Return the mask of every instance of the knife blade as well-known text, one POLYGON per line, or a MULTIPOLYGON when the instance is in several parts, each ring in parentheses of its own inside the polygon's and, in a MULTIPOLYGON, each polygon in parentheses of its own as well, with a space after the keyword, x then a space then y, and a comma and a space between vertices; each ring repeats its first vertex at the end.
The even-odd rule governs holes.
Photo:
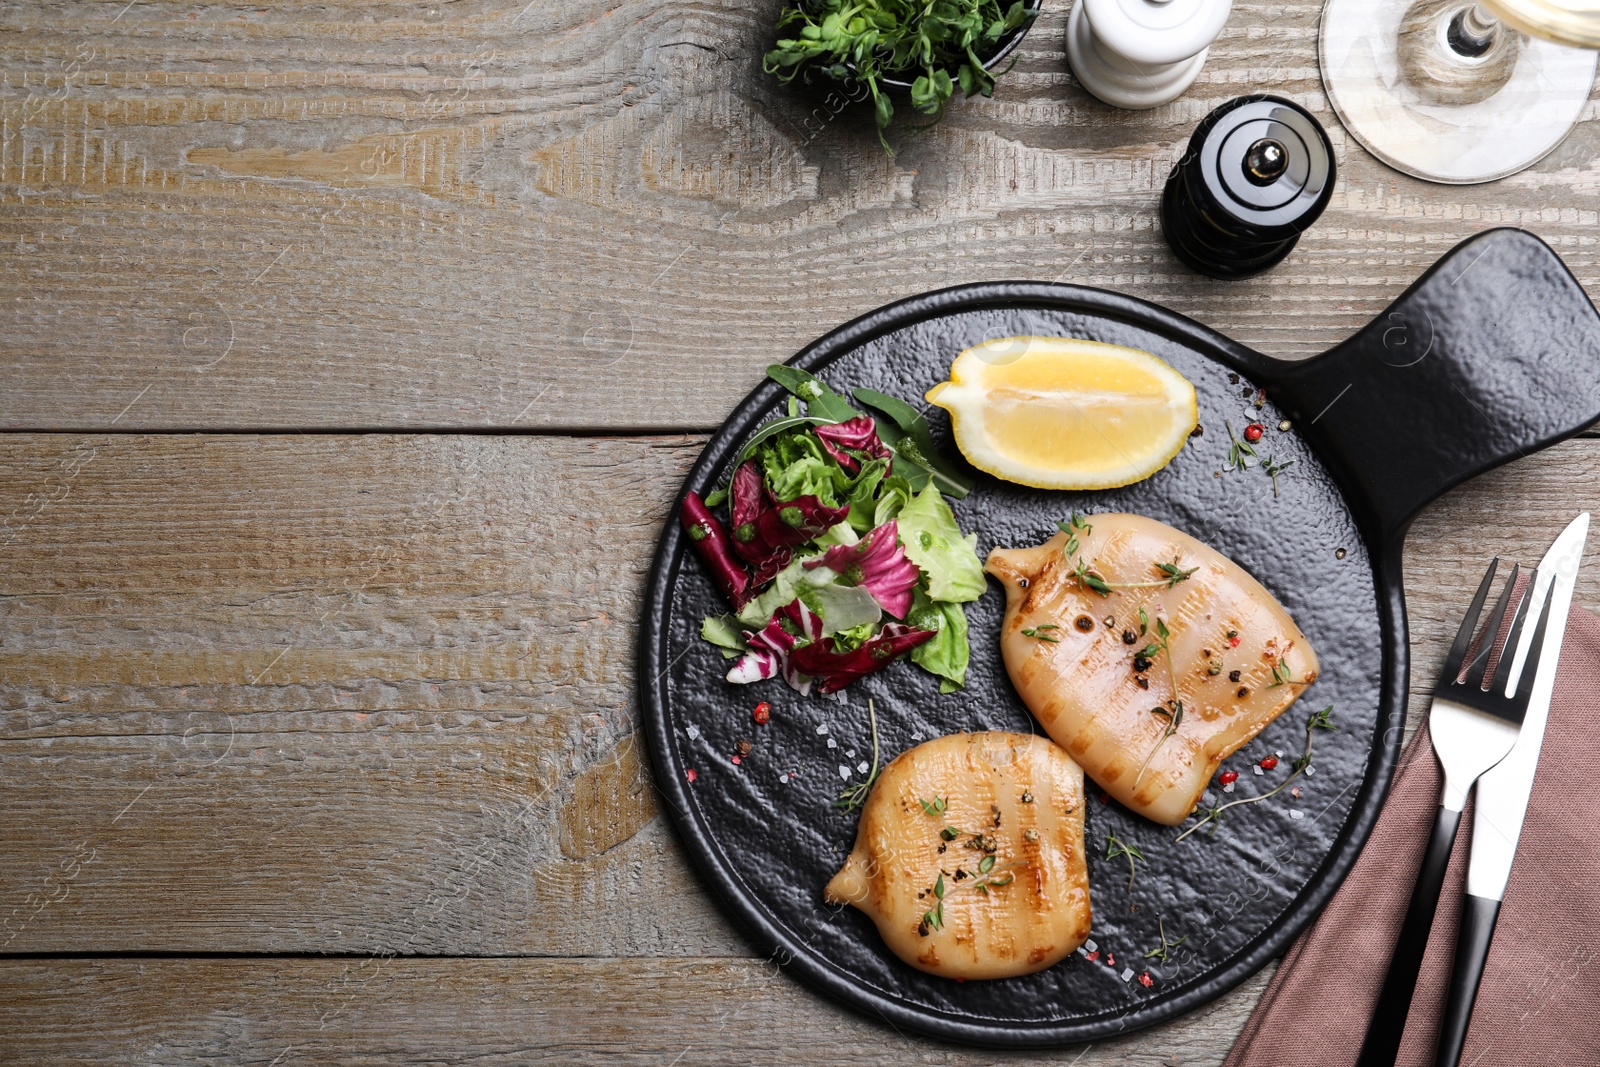
MULTIPOLYGON (((1538 766, 1568 614, 1588 533, 1590 515, 1583 512, 1564 530, 1541 560, 1526 601, 1529 618, 1550 598, 1549 623, 1523 726, 1510 754, 1478 780, 1465 901, 1448 996, 1435 1059, 1436 1067, 1457 1067, 1500 906, 1507 885, 1538 766)), ((1505 681, 1508 692, 1516 685, 1533 644, 1534 631, 1524 630, 1505 681)))

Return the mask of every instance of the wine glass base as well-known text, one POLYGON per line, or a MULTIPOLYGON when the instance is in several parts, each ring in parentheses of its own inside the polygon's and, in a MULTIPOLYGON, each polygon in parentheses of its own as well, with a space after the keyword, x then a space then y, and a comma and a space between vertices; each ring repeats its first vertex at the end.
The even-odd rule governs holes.
POLYGON ((1402 75, 1398 45, 1400 25, 1408 0, 1328 0, 1323 10, 1319 38, 1320 67, 1329 100, 1346 130, 1378 159, 1396 170, 1430 181, 1451 184, 1481 183, 1508 176, 1531 166, 1560 144, 1573 127, 1591 93, 1598 53, 1524 37, 1510 78, 1495 94, 1471 104, 1446 104, 1429 101, 1402 75))

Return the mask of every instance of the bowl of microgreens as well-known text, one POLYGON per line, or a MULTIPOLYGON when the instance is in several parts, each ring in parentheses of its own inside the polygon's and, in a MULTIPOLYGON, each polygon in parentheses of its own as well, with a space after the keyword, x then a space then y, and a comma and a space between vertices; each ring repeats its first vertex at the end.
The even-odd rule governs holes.
POLYGON ((763 69, 786 83, 799 78, 808 83, 819 76, 865 92, 858 99, 872 99, 880 140, 892 154, 884 134, 896 111, 890 95, 908 97, 913 111, 939 118, 958 88, 964 96, 991 96, 1003 62, 1011 55, 1037 16, 1042 0, 790 0, 778 21, 779 39, 764 57, 763 69))

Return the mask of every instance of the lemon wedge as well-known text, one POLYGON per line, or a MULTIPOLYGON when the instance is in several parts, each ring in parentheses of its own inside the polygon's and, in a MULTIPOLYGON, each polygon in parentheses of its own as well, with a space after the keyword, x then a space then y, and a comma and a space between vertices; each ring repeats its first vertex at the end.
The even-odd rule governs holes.
POLYGON ((1113 488, 1141 480, 1164 468, 1179 452, 1198 421, 1196 394, 1190 382, 1161 359, 1145 351, 1080 339, 1030 336, 992 339, 961 352, 951 367, 950 378, 926 393, 926 400, 950 412, 956 444, 971 464, 997 477, 1037 488, 1080 490, 1113 488))

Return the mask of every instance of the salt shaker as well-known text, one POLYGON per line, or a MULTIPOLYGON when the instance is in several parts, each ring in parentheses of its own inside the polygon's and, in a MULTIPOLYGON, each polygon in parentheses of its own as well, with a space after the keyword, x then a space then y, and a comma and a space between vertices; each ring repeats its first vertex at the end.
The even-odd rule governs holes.
POLYGON ((1336 166, 1330 140, 1312 114, 1287 99, 1263 94, 1237 98, 1214 109, 1196 128, 1187 150, 1166 181, 1161 208, 1162 231, 1177 256, 1196 271, 1218 278, 1244 278, 1266 271, 1287 256, 1303 233, 1320 215, 1330 200, 1336 179, 1336 166))
POLYGON ((1082 87, 1107 104, 1127 109, 1149 109, 1173 100, 1189 88, 1203 66, 1209 46, 1219 34, 1231 10, 1231 0, 1078 0, 1070 15, 1067 36, 1068 63, 1082 87))

